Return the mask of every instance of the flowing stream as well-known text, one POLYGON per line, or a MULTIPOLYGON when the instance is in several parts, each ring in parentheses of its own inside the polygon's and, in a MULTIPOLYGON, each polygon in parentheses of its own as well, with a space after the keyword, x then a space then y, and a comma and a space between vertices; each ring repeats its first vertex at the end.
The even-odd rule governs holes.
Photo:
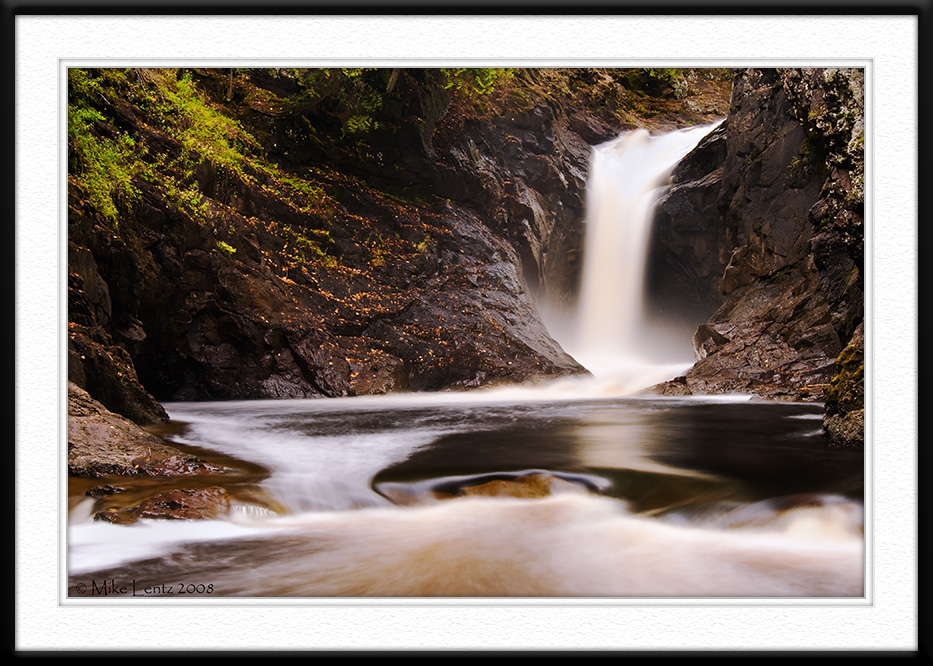
POLYGON ((828 451, 821 436, 822 404, 760 402, 745 396, 667 398, 638 396, 637 390, 681 373, 693 359, 658 357, 640 315, 645 248, 653 207, 673 167, 713 126, 653 137, 639 130, 594 150, 588 205, 586 264, 579 309, 572 320, 554 328, 555 336, 595 377, 459 393, 405 394, 354 398, 165 404, 173 423, 162 435, 182 447, 230 465, 253 465, 249 483, 227 489, 234 500, 220 519, 193 521, 143 520, 129 526, 91 520, 92 513, 119 501, 122 493, 75 502, 69 517, 69 596, 146 598, 151 597, 853 597, 863 596, 863 465, 861 452, 828 451))

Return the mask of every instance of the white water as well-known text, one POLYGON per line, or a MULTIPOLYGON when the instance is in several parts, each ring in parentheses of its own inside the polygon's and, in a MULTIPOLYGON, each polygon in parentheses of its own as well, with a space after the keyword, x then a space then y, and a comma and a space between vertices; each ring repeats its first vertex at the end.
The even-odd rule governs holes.
POLYGON ((499 391, 436 396, 419 404, 416 396, 387 396, 359 399, 166 404, 172 419, 190 427, 174 440, 247 458, 270 469, 264 488, 285 510, 280 514, 233 513, 212 521, 146 521, 130 526, 75 521, 70 528, 69 567, 73 583, 107 580, 153 586, 180 580, 213 585, 211 596, 423 596, 759 597, 860 596, 863 590, 863 516, 860 502, 827 491, 810 493, 803 502, 749 498, 735 481, 719 475, 718 468, 694 469, 693 462, 724 456, 726 472, 737 462, 755 472, 759 463, 748 460, 747 433, 766 432, 767 443, 751 447, 751 455, 777 462, 778 474, 824 474, 809 423, 819 406, 769 405, 722 399, 649 399, 505 400, 499 391), (593 491, 570 483, 544 499, 466 497, 444 501, 424 490, 441 480, 525 467, 596 479, 593 491), (408 487, 416 501, 412 506, 393 506, 378 490, 408 487), (400 466, 411 470, 379 481, 381 471, 400 466), (805 454, 785 463, 786 450, 805 454), (749 420, 744 415, 752 408, 765 411, 749 420))
POLYGON ((644 286, 647 253, 655 207, 675 165, 720 123, 653 136, 646 130, 631 131, 593 150, 587 189, 587 212, 584 245, 584 264, 577 308, 570 321, 556 323, 552 328, 565 350, 598 378, 613 381, 631 392, 671 378, 687 369, 694 361, 689 346, 685 345, 683 354, 671 357, 658 345, 645 319, 644 286))
POLYGON ((560 340, 596 377, 464 393, 401 395, 360 398, 166 404, 172 420, 188 427, 173 440, 258 463, 270 472, 261 485, 281 513, 232 511, 221 519, 195 522, 147 521, 127 527, 72 518, 69 533, 70 591, 100 579, 158 587, 182 581, 210 586, 212 596, 278 597, 377 596, 757 597, 862 596, 864 588, 862 502, 839 494, 851 481, 823 458, 811 420, 819 417, 819 406, 757 405, 746 396, 669 399, 629 397, 634 390, 676 376, 692 359, 659 359, 644 335, 641 299, 645 249, 652 208, 673 165, 713 128, 705 127, 659 137, 636 131, 598 149, 594 155, 590 189, 585 271, 579 312, 560 340), (438 500, 430 487, 492 473, 540 470, 593 481, 589 488, 569 482, 544 499, 466 497, 438 500), (397 506, 386 497, 413 497, 412 506, 397 506), (776 482, 773 491, 760 490, 763 480, 776 482))

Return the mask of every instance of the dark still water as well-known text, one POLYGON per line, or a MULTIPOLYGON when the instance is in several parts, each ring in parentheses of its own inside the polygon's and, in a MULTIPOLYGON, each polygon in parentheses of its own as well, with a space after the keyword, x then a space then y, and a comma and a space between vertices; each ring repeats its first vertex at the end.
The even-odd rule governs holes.
POLYGON ((405 395, 349 399, 166 404, 176 428, 173 441, 261 465, 268 474, 221 519, 208 521, 144 521, 126 527, 89 520, 90 499, 72 511, 69 532, 69 595, 101 596, 101 580, 131 585, 138 597, 177 596, 179 588, 203 597, 462 597, 857 597, 863 594, 863 462, 861 452, 829 451, 820 435, 822 405, 754 402, 745 397, 674 399, 615 397, 556 386, 552 389, 505 389, 459 394, 405 395))

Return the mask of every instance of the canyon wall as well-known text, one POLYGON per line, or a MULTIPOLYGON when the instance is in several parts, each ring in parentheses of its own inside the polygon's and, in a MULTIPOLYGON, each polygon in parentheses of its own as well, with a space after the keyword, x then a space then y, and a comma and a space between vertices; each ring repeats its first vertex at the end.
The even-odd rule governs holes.
POLYGON ((715 308, 693 337, 698 361, 686 375, 662 387, 668 394, 748 392, 770 398, 824 400, 828 409, 825 424, 832 446, 860 446, 863 440, 862 392, 864 341, 863 231, 864 171, 864 82, 862 70, 817 69, 745 70, 735 76, 729 115, 725 123, 676 169, 671 189, 659 206, 652 281, 655 298, 663 310, 715 308))

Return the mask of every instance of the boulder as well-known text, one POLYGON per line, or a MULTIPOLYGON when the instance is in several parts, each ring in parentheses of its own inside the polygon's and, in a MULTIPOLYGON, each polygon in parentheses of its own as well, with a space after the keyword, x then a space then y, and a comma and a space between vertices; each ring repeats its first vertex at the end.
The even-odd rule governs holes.
POLYGON ((82 477, 139 476, 172 477, 194 475, 220 475, 234 470, 208 462, 167 445, 159 438, 143 430, 133 422, 108 410, 77 385, 70 382, 68 397, 68 471, 70 475, 82 477))
POLYGON ((582 493, 587 492, 586 488, 576 483, 551 475, 543 473, 535 473, 520 476, 510 479, 495 479, 476 485, 462 487, 456 497, 494 497, 537 498, 546 497, 554 494, 568 492, 582 493))
POLYGON ((156 492, 135 506, 123 508, 112 507, 95 513, 94 519, 119 524, 131 524, 143 519, 190 520, 213 519, 228 512, 230 507, 230 496, 224 488, 217 486, 194 489, 177 488, 156 492))

